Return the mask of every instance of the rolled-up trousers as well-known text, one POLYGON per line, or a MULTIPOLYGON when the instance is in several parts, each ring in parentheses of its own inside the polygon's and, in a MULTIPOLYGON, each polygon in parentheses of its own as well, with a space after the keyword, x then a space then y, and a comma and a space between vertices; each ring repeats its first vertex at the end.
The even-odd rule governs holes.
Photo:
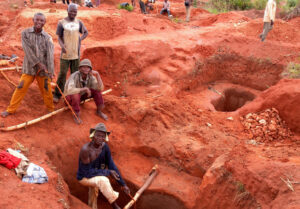
POLYGON ((88 205, 93 209, 97 209, 97 202, 98 194, 99 190, 108 201, 111 205, 114 201, 115 202, 119 195, 119 193, 113 190, 113 189, 107 176, 97 176, 87 179, 89 178, 84 178, 78 182, 81 184, 89 187, 89 192, 88 205))

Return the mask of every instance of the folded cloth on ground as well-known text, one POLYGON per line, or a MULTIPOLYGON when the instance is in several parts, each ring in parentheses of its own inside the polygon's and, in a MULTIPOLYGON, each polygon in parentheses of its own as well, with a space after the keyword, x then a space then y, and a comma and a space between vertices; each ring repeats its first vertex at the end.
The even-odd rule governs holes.
POLYGON ((48 182, 48 177, 46 173, 43 168, 39 166, 32 163, 30 163, 27 170, 27 175, 25 175, 22 179, 23 182, 32 183, 36 183, 40 184, 48 182))
POLYGON ((8 147, 7 152, 16 157, 21 159, 21 161, 15 170, 16 173, 19 178, 22 178, 23 175, 26 175, 26 172, 29 165, 29 159, 21 153, 20 153, 16 150, 14 150, 10 148, 9 149, 8 147))
POLYGON ((1 164, 8 168, 8 169, 12 169, 17 167, 21 161, 21 159, 16 157, 12 155, 7 152, 3 151, 1 151, 0 154, 0 164, 1 164))

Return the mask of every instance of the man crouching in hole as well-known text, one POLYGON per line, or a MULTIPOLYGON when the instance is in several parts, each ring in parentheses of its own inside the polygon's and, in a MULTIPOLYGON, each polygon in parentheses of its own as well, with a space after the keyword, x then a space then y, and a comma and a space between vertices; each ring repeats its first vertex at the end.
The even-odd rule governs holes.
POLYGON ((120 173, 113 161, 110 150, 108 144, 104 142, 108 140, 108 135, 110 134, 103 123, 98 123, 95 128, 90 129, 90 138, 93 140, 90 142, 85 144, 81 149, 79 156, 79 166, 77 174, 77 178, 80 184, 84 185, 89 187, 89 192, 88 205, 94 209, 97 209, 97 199, 99 190, 107 199, 114 209, 120 209, 116 202, 119 195, 119 193, 114 191, 110 183, 108 176, 112 177, 121 185, 124 192, 130 197, 130 189, 126 186, 125 182, 122 178, 120 173))

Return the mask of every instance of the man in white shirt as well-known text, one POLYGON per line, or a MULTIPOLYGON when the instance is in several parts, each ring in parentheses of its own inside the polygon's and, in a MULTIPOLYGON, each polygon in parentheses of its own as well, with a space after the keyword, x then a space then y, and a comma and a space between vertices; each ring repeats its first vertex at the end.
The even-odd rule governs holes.
POLYGON ((161 15, 166 12, 167 12, 169 17, 171 17, 170 10, 170 2, 168 0, 164 0, 163 7, 160 13, 161 15))
POLYGON ((260 34, 261 41, 264 41, 269 31, 272 30, 274 24, 276 12, 276 1, 274 0, 268 0, 265 10, 263 22, 264 22, 264 25, 262 34, 260 34))

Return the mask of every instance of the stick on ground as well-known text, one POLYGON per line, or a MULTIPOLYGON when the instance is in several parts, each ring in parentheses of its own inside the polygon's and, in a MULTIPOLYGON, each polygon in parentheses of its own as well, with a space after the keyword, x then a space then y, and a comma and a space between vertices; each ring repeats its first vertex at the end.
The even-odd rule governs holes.
POLYGON ((138 190, 133 198, 123 209, 128 209, 132 207, 144 191, 145 190, 148 188, 158 173, 158 167, 156 164, 152 169, 147 179, 142 187, 138 190))
MULTIPOLYGON (((21 124, 16 125, 8 127, 4 127, 0 128, 1 131, 10 131, 15 130, 26 127, 28 126, 36 123, 51 117, 52 116, 64 111, 70 108, 66 107, 63 107, 63 108, 57 110, 45 115, 35 119, 25 122, 21 124)), ((105 90, 107 91, 102 92, 102 95, 106 94, 112 91, 112 89, 105 90)), ((80 103, 84 103, 92 100, 92 98, 90 98, 80 103)))

